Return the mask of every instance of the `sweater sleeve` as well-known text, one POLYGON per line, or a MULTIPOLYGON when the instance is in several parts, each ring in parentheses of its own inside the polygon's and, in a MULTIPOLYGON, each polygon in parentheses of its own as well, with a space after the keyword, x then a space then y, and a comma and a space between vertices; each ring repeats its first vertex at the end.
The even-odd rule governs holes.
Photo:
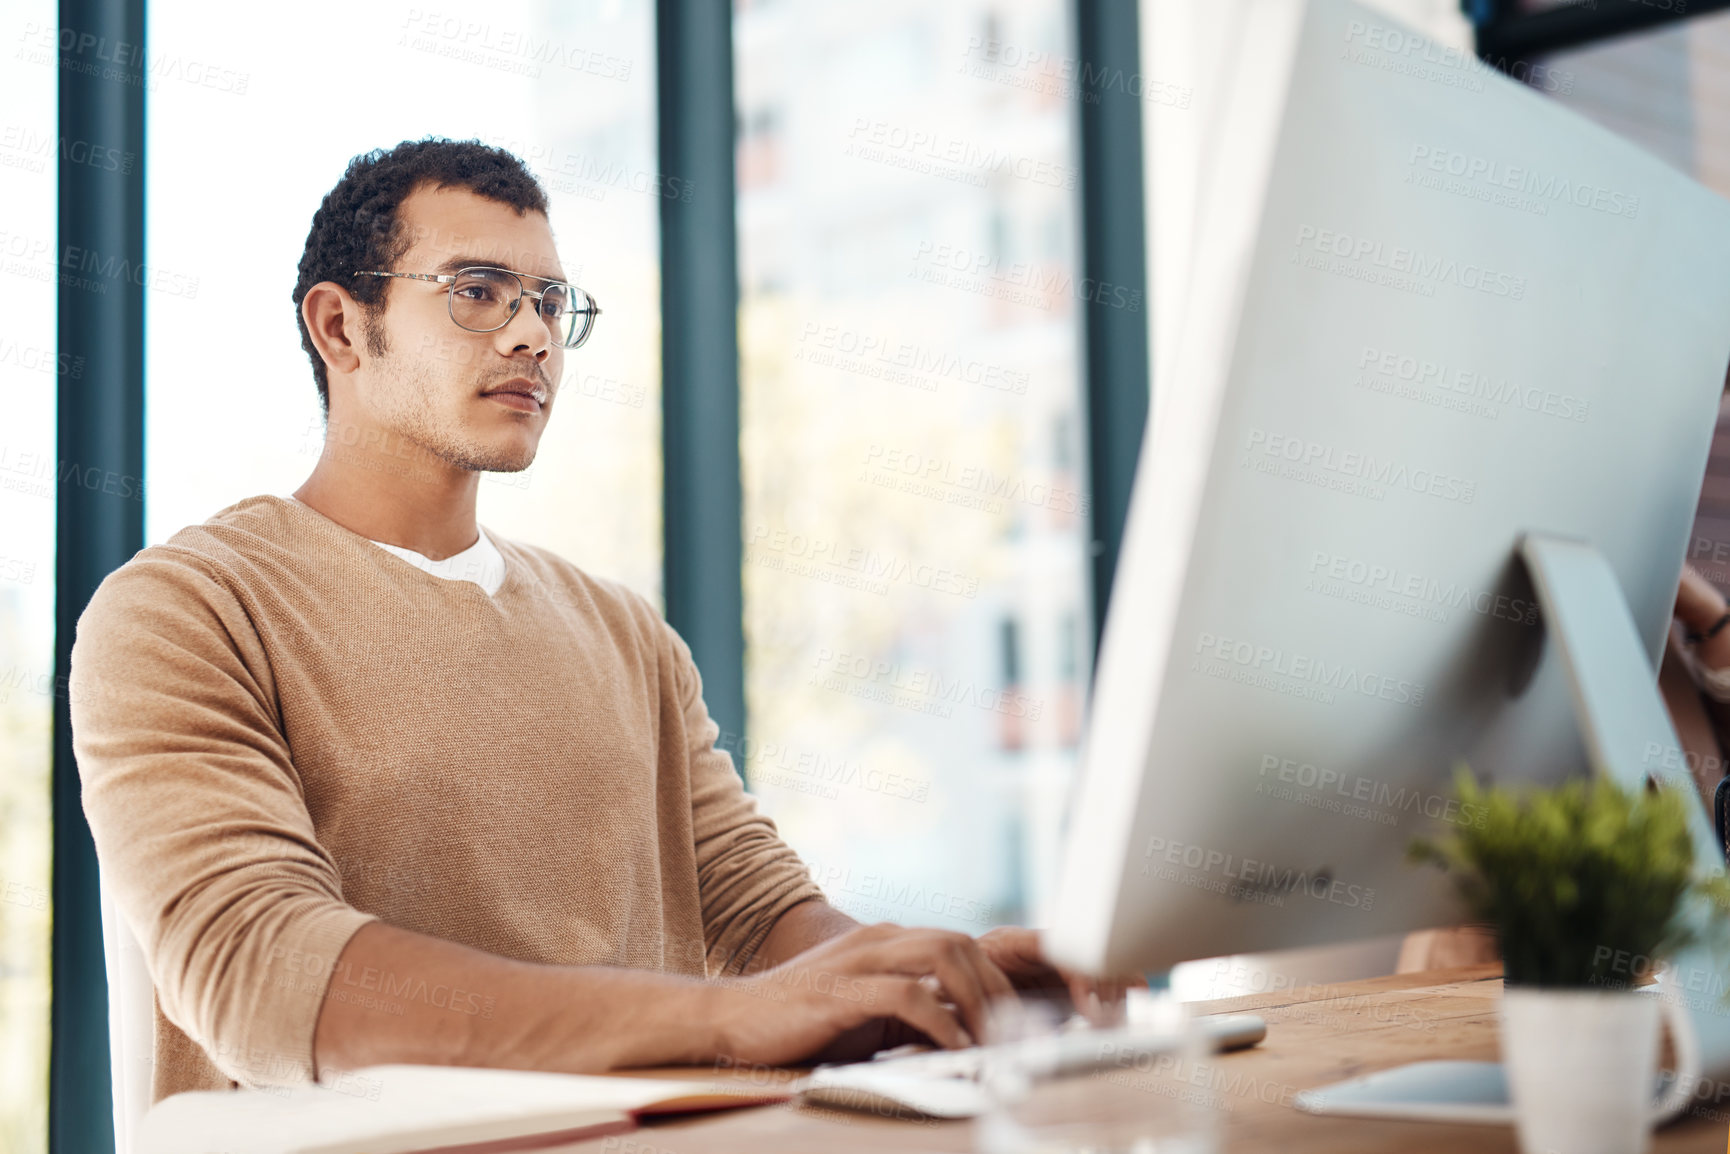
POLYGON ((666 625, 676 660, 675 681, 684 715, 698 881, 707 953, 707 968, 710 975, 740 974, 784 911, 804 901, 824 898, 805 864, 779 836, 773 821, 759 812, 756 799, 748 795, 727 751, 713 748, 720 731, 702 700, 701 678, 685 641, 666 625))
POLYGON ((82 798, 105 881, 142 948, 164 1015, 203 1048, 222 1072, 245 1085, 296 1082, 313 1075, 313 1034, 334 963, 352 934, 372 918, 343 903, 336 866, 318 842, 280 721, 273 672, 251 619, 231 588, 208 563, 160 547, 143 553, 104 580, 77 625, 69 682, 73 746, 82 780, 82 798))

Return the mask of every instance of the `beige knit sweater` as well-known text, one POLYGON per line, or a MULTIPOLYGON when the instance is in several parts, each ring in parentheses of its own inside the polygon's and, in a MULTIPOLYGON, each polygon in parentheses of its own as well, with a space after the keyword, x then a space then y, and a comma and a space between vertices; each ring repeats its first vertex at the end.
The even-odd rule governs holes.
POLYGON ((498 592, 428 574, 301 504, 263 495, 242 501, 140 553, 104 581, 78 624, 69 685, 75 751, 103 875, 144 950, 156 991, 155 1099, 183 1090, 302 1080, 311 1068, 314 1027, 324 997, 373 999, 384 1012, 409 999, 458 1003, 452 1012, 491 1013, 476 995, 343 973, 332 966, 352 933, 372 918, 527 962, 632 966, 698 976, 738 971, 788 907, 821 895, 809 873, 744 791, 701 699, 700 680, 686 645, 643 598, 540 549, 493 535, 507 566, 498 592))

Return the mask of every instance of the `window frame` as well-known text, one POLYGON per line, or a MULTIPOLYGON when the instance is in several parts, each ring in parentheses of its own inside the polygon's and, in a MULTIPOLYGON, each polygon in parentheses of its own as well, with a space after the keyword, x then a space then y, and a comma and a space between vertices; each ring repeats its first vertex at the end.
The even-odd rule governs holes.
MULTIPOLYGON (((114 1149, 106 972, 94 842, 81 806, 81 785, 71 741, 68 675, 77 622, 101 581, 144 545, 143 485, 88 488, 80 481, 94 469, 102 476, 144 478, 144 276, 109 277, 104 292, 94 295, 63 273, 57 288, 57 353, 83 359, 83 376, 58 381, 52 812, 51 962, 48 1147, 55 1154, 114 1149)), ((61 140, 96 140, 140 158, 129 173, 74 163, 66 148, 58 150, 57 255, 98 254, 132 269, 145 268, 145 123, 147 75, 145 0, 61 0, 59 9, 58 132, 61 140), (90 71, 82 51, 92 43, 131 46, 90 71)))
POLYGON ((1535 57, 1566 49, 1577 48, 1613 37, 1647 30, 1730 8, 1730 0, 1699 0, 1665 9, 1639 0, 1597 0, 1593 5, 1569 4, 1541 12, 1519 12, 1515 0, 1461 0, 1461 8, 1474 26, 1478 58, 1507 74, 1523 64, 1530 65, 1535 57))

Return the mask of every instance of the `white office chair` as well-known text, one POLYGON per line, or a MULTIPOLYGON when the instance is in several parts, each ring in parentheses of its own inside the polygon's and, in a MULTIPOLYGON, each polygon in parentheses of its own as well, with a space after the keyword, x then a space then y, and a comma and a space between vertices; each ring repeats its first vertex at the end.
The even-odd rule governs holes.
POLYGON ((154 1060, 154 991, 141 946, 119 912, 99 869, 99 889, 108 995, 111 1083, 116 1154, 132 1154, 132 1139, 151 1101, 154 1060))

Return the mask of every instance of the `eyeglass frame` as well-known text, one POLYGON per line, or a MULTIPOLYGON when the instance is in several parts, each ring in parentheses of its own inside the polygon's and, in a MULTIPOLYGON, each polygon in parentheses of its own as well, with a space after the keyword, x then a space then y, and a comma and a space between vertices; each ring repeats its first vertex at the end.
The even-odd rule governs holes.
POLYGON ((351 275, 411 279, 451 285, 447 289, 447 313, 452 321, 465 331, 481 333, 497 332, 508 326, 515 318, 523 295, 532 296, 537 300, 536 313, 547 290, 530 290, 521 280, 526 277, 552 285, 561 284, 576 292, 580 292, 589 300, 590 308, 572 312, 587 314, 590 318, 583 334, 575 344, 567 345, 555 341, 561 349, 574 349, 582 347, 593 333, 596 321, 602 311, 592 294, 569 282, 523 273, 497 266, 469 265, 448 274, 425 274, 379 271, 356 270, 351 275), (469 328, 456 319, 454 313, 454 284, 463 274, 475 270, 481 270, 506 273, 518 279, 520 292, 506 320, 493 328, 478 330, 469 328))

